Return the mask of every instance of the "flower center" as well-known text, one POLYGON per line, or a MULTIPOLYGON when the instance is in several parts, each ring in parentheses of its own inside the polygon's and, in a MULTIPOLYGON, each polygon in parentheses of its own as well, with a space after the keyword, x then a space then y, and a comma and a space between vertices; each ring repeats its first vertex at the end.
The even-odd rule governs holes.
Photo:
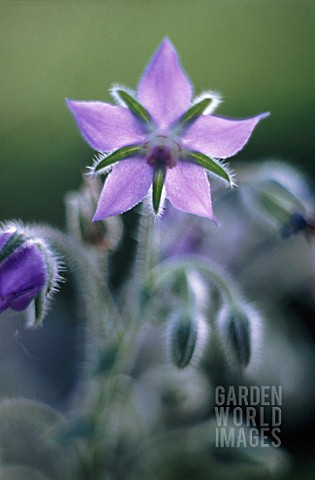
POLYGON ((171 168, 175 167, 178 159, 180 155, 181 148, 179 144, 174 140, 168 137, 169 136, 160 135, 156 136, 145 144, 144 147, 146 154, 146 160, 149 165, 153 167, 166 167, 171 168))

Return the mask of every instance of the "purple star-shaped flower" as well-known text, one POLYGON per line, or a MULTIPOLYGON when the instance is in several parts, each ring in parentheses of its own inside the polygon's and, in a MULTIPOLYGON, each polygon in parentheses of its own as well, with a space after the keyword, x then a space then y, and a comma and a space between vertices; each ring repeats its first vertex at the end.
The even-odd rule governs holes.
POLYGON ((117 106, 102 102, 67 101, 68 106, 73 114, 84 138, 94 149, 102 153, 93 168, 94 173, 102 173, 114 164, 113 168, 106 180, 93 220, 99 220, 125 212, 140 202, 151 189, 153 210, 157 215, 161 210, 161 201, 165 195, 176 209, 216 220, 211 207, 210 188, 207 171, 232 184, 232 180, 228 170, 218 159, 225 159, 235 154, 245 145, 257 123, 269 113, 264 113, 247 119, 233 120, 211 115, 217 102, 216 96, 211 93, 207 93, 192 102, 192 85, 180 66, 176 50, 166 37, 143 74, 135 96, 130 91, 122 87, 114 87, 113 94, 121 105, 117 106))

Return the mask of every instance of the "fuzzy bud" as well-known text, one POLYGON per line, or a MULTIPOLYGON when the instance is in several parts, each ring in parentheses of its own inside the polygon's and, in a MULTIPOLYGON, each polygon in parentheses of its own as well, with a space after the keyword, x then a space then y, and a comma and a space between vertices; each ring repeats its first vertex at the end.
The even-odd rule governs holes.
POLYGON ((233 308, 224 305, 219 313, 217 321, 218 327, 218 331, 222 344, 223 351, 228 362, 231 367, 242 370, 248 367, 252 361, 253 356, 257 354, 258 346, 261 336, 261 321, 260 317, 254 308, 247 305, 243 305, 239 308, 233 308))
POLYGON ((168 328, 168 340, 171 360, 179 368, 184 368, 188 365, 197 361, 202 354, 208 335, 208 328, 202 316, 198 315, 194 317, 186 312, 181 311, 173 315, 173 316, 170 320, 168 328))
POLYGON ((100 183, 98 179, 93 177, 87 177, 84 186, 77 192, 71 192, 66 195, 67 217, 67 223, 70 233, 80 240, 90 245, 98 248, 102 250, 109 250, 115 248, 121 238, 122 230, 122 223, 118 217, 114 217, 104 220, 96 222, 92 221, 101 189, 100 183))
POLYGON ((32 230, 24 227, 20 224, 13 223, 4 225, 0 229, 0 313, 10 308, 16 311, 22 311, 27 309, 28 321, 28 326, 38 326, 42 321, 46 311, 48 301, 52 293, 55 289, 59 278, 59 265, 55 256, 44 241, 32 234, 32 230))
POLYGON ((293 234, 303 231, 307 233, 314 228, 310 219, 314 214, 314 201, 307 180, 295 169, 279 162, 266 162, 260 166, 247 170, 243 176, 243 183, 241 191, 243 202, 256 219, 263 220, 265 224, 281 233, 282 237, 286 238, 293 234))

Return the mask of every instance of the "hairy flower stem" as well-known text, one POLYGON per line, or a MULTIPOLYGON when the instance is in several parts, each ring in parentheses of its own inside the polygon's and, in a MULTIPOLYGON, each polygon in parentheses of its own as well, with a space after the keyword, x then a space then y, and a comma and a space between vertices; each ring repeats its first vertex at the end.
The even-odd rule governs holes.
MULTIPOLYGON (((73 415, 79 422, 87 420, 93 427, 91 432, 78 445, 82 466, 82 480, 94 480, 99 479, 104 465, 99 450, 99 441, 100 429, 105 427, 99 420, 106 409, 110 407, 118 389, 114 375, 120 367, 120 361, 124 356, 125 344, 128 340, 128 331, 121 336, 123 331, 121 319, 105 281, 105 265, 106 259, 95 249, 89 248, 76 239, 57 230, 47 227, 37 227, 37 233, 44 237, 48 238, 50 242, 68 261, 68 266, 72 273, 78 290, 78 296, 83 305, 82 311, 85 318, 85 360, 82 375, 83 382, 78 396, 75 401, 73 415), (110 376, 104 375, 97 375, 97 370, 101 357, 109 346, 115 342, 119 342, 119 352, 118 357, 110 376)), ((105 436, 107 431, 102 431, 100 435, 105 436)))
POLYGON ((92 248, 88 249, 82 243, 70 236, 52 228, 48 227, 38 227, 36 230, 38 234, 48 239, 51 244, 57 249, 68 262, 68 266, 72 273, 78 290, 78 296, 83 305, 82 312, 85 320, 86 332, 85 370, 84 375, 90 377, 90 370, 95 370, 95 366, 100 354, 108 338, 121 322, 110 293, 107 288, 105 281, 104 266, 104 260, 99 253, 92 248))
POLYGON ((156 263, 156 258, 154 244, 154 238, 153 234, 154 228, 154 218, 151 216, 143 214, 141 218, 139 235, 138 246, 138 250, 136 260, 136 275, 139 275, 140 282, 144 281, 143 280, 156 263))
POLYGON ((109 419, 112 414, 111 409, 114 404, 118 405, 121 412, 127 407, 130 396, 131 379, 130 374, 132 370, 137 352, 135 348, 136 340, 139 330, 139 288, 154 263, 154 258, 152 254, 152 234, 153 223, 150 217, 142 215, 139 231, 138 251, 134 261, 134 275, 128 297, 133 307, 129 311, 128 306, 129 300, 124 304, 125 320, 123 324, 105 282, 105 266, 106 259, 102 258, 98 251, 83 244, 77 239, 50 228, 39 228, 38 233, 48 238, 54 246, 67 260, 71 271, 76 281, 80 299, 83 303, 86 322, 85 359, 85 369, 83 373, 83 389, 80 393, 79 402, 75 405, 74 416, 79 422, 86 421, 93 428, 79 443, 81 460, 83 465, 82 474, 84 480, 95 480, 101 477, 101 473, 104 468, 104 439, 108 439, 110 447, 108 455, 119 441, 120 431, 114 432, 105 419, 109 419), (96 373, 103 355, 113 345, 117 347, 116 357, 110 371, 96 373), (125 378, 124 393, 124 400, 121 399, 122 379, 125 378))
POLYGON ((154 235, 155 219, 151 216, 146 214, 147 206, 143 203, 140 222, 138 233, 138 245, 135 259, 134 272, 131 282, 130 301, 129 311, 131 312, 132 322, 138 323, 142 321, 141 314, 141 301, 140 296, 145 280, 157 263, 157 253, 154 240, 154 235))
POLYGON ((147 277, 146 283, 154 288, 163 284, 167 278, 181 272, 186 273, 190 271, 196 271, 205 275, 215 284, 221 294, 229 305, 234 308, 239 304, 239 300, 241 295, 236 285, 227 274, 216 264, 204 258, 192 255, 190 256, 185 256, 185 259, 166 261, 159 265, 157 269, 153 270, 147 277))
POLYGON ((119 303, 124 299, 125 289, 126 285, 130 279, 131 273, 133 269, 137 247, 137 240, 136 242, 139 226, 139 221, 140 217, 136 209, 125 214, 122 218, 123 229, 121 238, 117 246, 113 252, 111 252, 108 263, 108 288, 112 293, 115 300, 119 303))
POLYGON ((110 371, 102 372, 94 377, 93 391, 85 408, 89 421, 93 426, 91 433, 84 443, 84 455, 90 465, 90 471, 94 471, 94 479, 96 480, 102 469, 102 463, 110 461, 104 459, 104 439, 108 437, 107 455, 115 455, 114 451, 121 438, 120 426, 115 431, 108 424, 109 420, 112 415, 112 408, 113 404, 119 405, 119 412, 118 416, 123 415, 124 410, 129 407, 130 390, 133 384, 131 375, 137 354, 136 344, 139 333, 139 325, 143 320, 140 313, 140 299, 139 294, 145 279, 156 263, 156 254, 153 242, 154 219, 147 215, 142 214, 138 231, 138 246, 133 267, 133 274, 123 309, 124 313, 124 327, 119 330, 115 340, 117 347, 117 353, 115 361, 110 371))

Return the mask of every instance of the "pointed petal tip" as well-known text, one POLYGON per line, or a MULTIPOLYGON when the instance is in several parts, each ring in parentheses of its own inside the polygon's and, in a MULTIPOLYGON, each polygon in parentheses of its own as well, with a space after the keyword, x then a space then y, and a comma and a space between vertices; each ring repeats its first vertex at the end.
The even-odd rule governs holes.
POLYGON ((89 145, 96 151, 103 152, 119 149, 128 145, 137 144, 141 144, 145 138, 143 126, 128 109, 118 106, 112 105, 106 102, 96 101, 81 101, 67 100, 67 105, 73 115, 82 136, 89 145))
POLYGON ((92 222, 100 221, 105 219, 106 217, 103 216, 99 214, 97 214, 97 211, 92 219, 92 222))
POLYGON ((213 213, 211 217, 209 217, 211 221, 212 220, 213 221, 216 227, 220 227, 221 225, 221 224, 214 214, 213 213))
POLYGON ((162 48, 171 48, 171 49, 176 51, 176 50, 173 44, 170 40, 167 35, 165 35, 162 41, 158 50, 160 50, 162 48))
POLYGON ((194 150, 213 158, 224 159, 231 157, 241 150, 248 141, 254 129, 261 120, 269 116, 269 112, 265 112, 258 115, 243 119, 228 118, 214 115, 201 115, 186 131, 182 136, 183 146, 190 150, 194 150))
POLYGON ((264 112, 261 114, 257 116, 261 119, 262 119, 266 118, 271 115, 271 112, 264 112))
POLYGON ((71 108, 72 100, 66 97, 65 100, 66 105, 71 111, 71 108))
POLYGON ((194 215, 200 216, 212 221, 217 227, 220 227, 221 225, 220 223, 214 214, 212 210, 212 207, 210 207, 210 211, 208 208, 204 213, 200 211, 196 212, 197 213, 192 212, 190 213, 196 214, 194 215))
POLYGON ((66 105, 75 118, 76 121, 76 111, 79 106, 80 108, 80 104, 86 103, 88 103, 83 101, 77 100, 75 100, 67 98, 65 100, 66 105))
POLYGON ((72 110, 72 107, 74 103, 77 103, 77 101, 70 99, 67 97, 65 99, 66 106, 71 110, 72 110))
POLYGON ((98 211, 96 211, 92 219, 92 222, 95 222, 103 219, 104 218, 100 218, 100 217, 97 212, 98 211))
POLYGON ((121 214, 122 213, 111 213, 107 214, 106 212, 100 210, 102 209, 98 208, 97 208, 95 213, 92 219, 92 222, 100 221, 105 220, 110 217, 121 214))
POLYGON ((137 99, 150 113, 154 122, 158 128, 166 129, 188 109, 191 99, 193 90, 189 79, 182 68, 177 51, 166 36, 146 67, 138 85, 137 92, 137 99))
POLYGON ((145 71, 147 71, 152 63, 160 57, 162 57, 166 55, 172 55, 176 62, 179 62, 179 58, 178 53, 175 47, 172 42, 171 42, 167 36, 165 36, 153 55, 150 62, 147 66, 145 71))

